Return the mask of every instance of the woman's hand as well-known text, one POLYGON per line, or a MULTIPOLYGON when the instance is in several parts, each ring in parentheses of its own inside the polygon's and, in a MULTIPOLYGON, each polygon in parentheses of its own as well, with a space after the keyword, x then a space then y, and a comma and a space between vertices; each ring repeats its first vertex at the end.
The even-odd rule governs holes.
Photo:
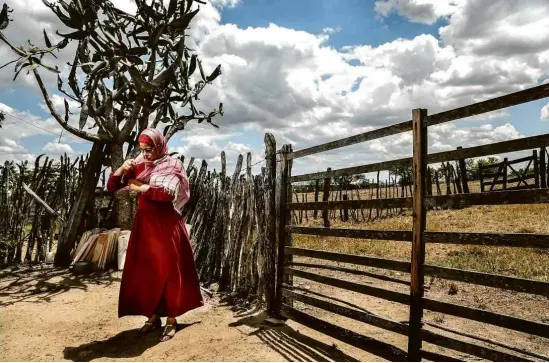
POLYGON ((128 171, 134 168, 135 167, 135 163, 134 159, 128 159, 123 163, 121 167, 116 170, 114 174, 118 176, 125 174, 128 171))
POLYGON ((129 181, 129 188, 132 192, 133 191, 140 193, 144 193, 148 191, 150 187, 150 185, 141 183, 141 182, 135 179, 133 179, 129 181))

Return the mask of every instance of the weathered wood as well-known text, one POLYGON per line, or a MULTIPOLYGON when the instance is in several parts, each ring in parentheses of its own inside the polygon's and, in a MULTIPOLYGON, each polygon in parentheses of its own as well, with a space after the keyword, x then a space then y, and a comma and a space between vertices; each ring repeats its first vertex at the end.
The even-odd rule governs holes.
POLYGON ((277 315, 280 314, 282 301, 282 286, 284 278, 284 265, 287 260, 286 257, 285 250, 289 235, 285 230, 286 225, 290 224, 291 218, 290 210, 288 207, 288 200, 291 200, 291 191, 288 182, 290 175, 290 163, 287 157, 291 149, 291 145, 284 145, 281 150, 280 177, 280 204, 280 215, 278 229, 278 238, 277 242, 278 248, 277 276, 276 283, 276 297, 274 310, 277 315))
POLYGON ((540 188, 539 168, 539 162, 537 152, 537 150, 533 150, 532 153, 533 153, 532 157, 533 161, 534 177, 535 181, 535 186, 536 188, 540 188))
POLYGON ((473 271, 441 267, 430 265, 425 265, 424 270, 425 274, 430 276, 475 284, 477 285, 493 287, 515 291, 541 295, 549 297, 549 283, 547 282, 512 277, 500 275, 490 274, 473 271))
POLYGON ((549 203, 549 189, 532 189, 528 190, 497 191, 481 193, 474 193, 459 195, 450 195, 432 196, 426 198, 426 203, 429 208, 435 207, 456 208, 454 209, 475 205, 491 205, 514 204, 532 204, 549 203))
POLYGON ((367 312, 339 305, 294 291, 284 289, 283 294, 290 296, 295 300, 335 314, 349 318, 374 326, 382 328, 386 330, 401 334, 406 335, 408 331, 408 327, 406 325, 399 322, 380 317, 367 312))
MULTIPOLYGON (((343 205, 343 222, 347 222, 349 219, 349 211, 348 206, 343 205)), ((348 199, 347 194, 346 194, 342 196, 343 201, 347 201, 348 199)))
POLYGON ((376 230, 352 229, 312 227, 290 226, 286 226, 286 231, 290 233, 299 234, 324 236, 366 239, 401 241, 411 241, 412 237, 411 231, 385 230, 376 230))
POLYGON ((320 250, 302 249, 304 248, 287 247, 284 253, 295 256, 309 257, 318 259, 349 263, 366 266, 404 272, 410 272, 410 264, 409 262, 366 256, 347 254, 325 251, 320 250))
MULTIPOLYGON (((339 305, 310 296, 293 291, 285 290, 282 292, 295 300, 335 314, 387 330, 399 334, 404 335, 408 335, 408 326, 399 322, 380 317, 367 312, 339 305)), ((421 329, 421 338, 426 342, 468 354, 496 361, 531 361, 521 356, 506 353, 490 348, 444 336, 424 329, 421 329)))
POLYGON ((421 361, 421 355, 422 343, 420 334, 423 314, 422 300, 424 288, 424 272, 423 267, 425 259, 425 246, 424 233, 426 226, 426 208, 425 204, 426 188, 424 177, 427 166, 427 128, 426 123, 427 109, 414 109, 412 114, 413 130, 413 180, 414 184, 413 197, 412 247, 411 266, 410 272, 411 276, 409 323, 408 346, 408 361, 421 361))
MULTIPOLYGON (((458 161, 461 159, 475 158, 518 151, 528 150, 545 146, 549 144, 549 134, 540 135, 478 146, 443 152, 429 154, 427 157, 427 163, 432 164, 450 161, 458 161)), ((365 173, 376 172, 379 170, 388 170, 397 167, 408 167, 412 165, 412 158, 405 158, 394 160, 381 162, 358 166, 332 170, 329 172, 320 172, 304 174, 292 176, 291 182, 301 182, 316 179, 321 179, 329 177, 337 177, 365 173)))
MULTIPOLYGON (((545 84, 477 103, 427 116, 426 121, 426 126, 431 126, 500 109, 548 97, 549 91, 549 84, 545 84)), ((412 121, 404 122, 334 141, 301 150, 294 152, 288 156, 290 160, 355 144, 401 133, 412 130, 412 121)))
MULTIPOLYGON (((324 179, 323 200, 326 204, 329 200, 330 189, 330 185, 331 177, 330 179, 329 177, 324 179)), ((330 227, 328 208, 322 208, 322 213, 323 217, 324 227, 330 227)), ((328 174, 331 170, 331 168, 328 168, 327 170, 328 174)), ((315 209, 316 211, 316 206, 315 209)))
POLYGON ((61 222, 64 222, 63 218, 59 215, 59 213, 55 211, 41 198, 33 191, 32 191, 28 185, 23 182, 22 186, 27 193, 32 197, 40 204, 44 207, 46 211, 51 214, 58 218, 61 222))
POLYGON ((549 248, 549 234, 540 234, 518 233, 505 234, 491 233, 473 233, 451 232, 439 232, 425 231, 425 240, 429 243, 443 243, 469 245, 498 246, 541 248, 549 248))
MULTIPOLYGON (((469 194, 469 187, 468 183, 467 170, 466 163, 464 158, 459 158, 458 161, 460 173, 460 178, 462 183, 462 187, 463 193, 469 194)), ((457 149, 457 150, 461 150, 463 149, 460 145, 457 149)))
POLYGON ((426 342, 475 356, 497 362, 518 361, 532 361, 521 356, 500 351, 492 348, 458 340, 450 337, 444 336, 421 328, 421 338, 426 342))
POLYGON ((360 200, 336 201, 319 202, 317 203, 313 202, 303 203, 289 203, 288 206, 291 210, 314 210, 315 207, 320 209, 337 210, 341 208, 345 205, 350 209, 367 208, 379 208, 402 207, 407 208, 411 206, 412 200, 411 196, 406 198, 378 199, 360 200))
POLYGON ((547 338, 549 338, 549 324, 523 319, 492 312, 440 301, 427 298, 423 298, 423 305, 424 309, 468 319, 493 325, 547 338))
POLYGON ((402 350, 392 345, 357 333, 314 317, 287 306, 283 306, 283 314, 284 316, 310 328, 321 332, 331 337, 358 348, 369 352, 375 355, 390 361, 404 361, 406 358, 406 353, 402 350))
POLYGON ((294 262, 287 267, 302 267, 320 269, 342 272, 360 276, 366 276, 380 280, 386 281, 403 285, 409 286, 411 284, 407 281, 404 281, 396 278, 366 271, 359 270, 355 268, 347 268, 323 264, 323 265, 308 263, 294 262))
POLYGON ((540 173, 539 171, 540 177, 540 183, 541 183, 540 187, 543 188, 547 188, 547 172, 546 153, 546 149, 547 148, 543 147, 540 150, 540 173))
MULTIPOLYGON (((315 188, 314 201, 317 202, 319 201, 319 183, 320 181, 321 180, 317 179, 315 181, 315 188)), ((315 209, 314 212, 314 218, 315 220, 318 216, 318 209, 315 209)))

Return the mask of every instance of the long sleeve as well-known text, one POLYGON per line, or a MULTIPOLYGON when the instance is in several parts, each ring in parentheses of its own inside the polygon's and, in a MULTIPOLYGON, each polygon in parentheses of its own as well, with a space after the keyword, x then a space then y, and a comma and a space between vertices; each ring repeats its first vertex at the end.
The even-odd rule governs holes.
POLYGON ((119 176, 114 175, 114 172, 109 175, 109 178, 107 182, 107 186, 106 187, 109 192, 113 193, 126 186, 127 183, 122 183, 122 178, 124 177, 124 182, 126 182, 134 177, 135 174, 133 170, 129 170, 124 176, 119 176))
POLYGON ((151 200, 159 202, 169 202, 173 201, 173 196, 168 193, 161 187, 151 187, 146 191, 148 192, 143 193, 143 196, 151 200))

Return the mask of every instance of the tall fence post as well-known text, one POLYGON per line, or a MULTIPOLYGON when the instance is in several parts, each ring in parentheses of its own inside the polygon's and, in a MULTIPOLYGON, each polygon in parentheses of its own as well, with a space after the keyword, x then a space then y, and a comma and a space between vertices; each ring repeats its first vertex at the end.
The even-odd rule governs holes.
POLYGON ((412 256, 411 259, 411 283, 410 306, 408 352, 408 361, 421 361, 421 353, 422 341, 421 337, 423 309, 422 303, 424 284, 424 273, 423 268, 425 257, 425 246, 424 233, 426 226, 426 214, 425 201, 426 187, 425 180, 427 164, 427 127, 425 122, 427 114, 427 109, 414 109, 412 113, 413 133, 413 181, 414 185, 413 196, 412 256))
MULTIPOLYGON (((319 184, 320 180, 318 179, 316 179, 315 182, 314 201, 317 202, 318 202, 319 192, 319 184)), ((314 219, 316 219, 318 216, 318 209, 315 203, 314 215, 314 219)))
POLYGON ((264 250, 264 276, 265 296, 267 307, 267 311, 270 316, 276 315, 275 307, 276 291, 275 292, 276 280, 276 255, 277 251, 276 234, 276 202, 275 198, 276 176, 276 140, 272 134, 266 132, 265 137, 265 148, 266 163, 264 187, 265 199, 265 207, 266 233, 265 240, 266 244, 264 250))
POLYGON ((292 196, 289 182, 291 174, 291 163, 288 159, 288 153, 291 152, 291 145, 287 144, 282 147, 281 152, 280 193, 280 212, 278 230, 278 256, 277 267, 276 290, 276 298, 274 310, 277 315, 280 315, 282 302, 282 287, 284 281, 288 282, 290 277, 284 275, 284 267, 286 262, 288 262, 288 258, 285 254, 285 248, 287 245, 291 245, 291 236, 286 230, 286 225, 291 224, 291 212, 287 205, 289 200, 291 201, 292 196))
POLYGON ((503 169, 503 185, 502 189, 505 190, 507 190, 508 177, 508 167, 509 163, 508 162, 508 158, 504 158, 502 169, 503 169))
POLYGON ((543 147, 540 150, 540 173, 539 171, 541 182, 541 188, 547 188, 547 174, 546 153, 546 149, 547 148, 543 147))
MULTIPOLYGON (((458 160, 462 185, 463 193, 470 193, 468 184, 467 171, 465 159, 462 158, 458 160)), ((459 150, 463 148, 460 146, 456 148, 459 150)))
POLYGON ((537 150, 533 150, 533 156, 532 154, 533 160, 534 175, 535 181, 535 188, 540 188, 540 184, 539 167, 539 162, 537 152, 537 150))
MULTIPOLYGON (((328 202, 329 200, 330 188, 330 183, 331 179, 332 178, 328 177, 324 179, 323 200, 323 202, 328 202)), ((323 216, 324 227, 329 229, 330 225, 329 216, 329 211, 327 207, 325 207, 322 212, 323 216)), ((327 172, 331 172, 331 168, 327 168, 327 172)))

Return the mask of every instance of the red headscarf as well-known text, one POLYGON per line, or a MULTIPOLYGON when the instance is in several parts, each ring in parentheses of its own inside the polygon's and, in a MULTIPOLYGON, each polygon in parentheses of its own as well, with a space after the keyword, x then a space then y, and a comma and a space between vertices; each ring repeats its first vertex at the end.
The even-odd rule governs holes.
POLYGON ((157 153, 157 158, 153 161, 146 161, 141 154, 135 160, 136 164, 145 164, 144 170, 136 176, 136 179, 153 187, 161 187, 167 192, 174 196, 173 204, 175 208, 180 214, 184 205, 190 199, 189 182, 185 170, 180 160, 169 156, 166 139, 161 132, 155 129, 150 128, 144 130, 139 136, 138 141, 146 144, 154 148, 157 153))

